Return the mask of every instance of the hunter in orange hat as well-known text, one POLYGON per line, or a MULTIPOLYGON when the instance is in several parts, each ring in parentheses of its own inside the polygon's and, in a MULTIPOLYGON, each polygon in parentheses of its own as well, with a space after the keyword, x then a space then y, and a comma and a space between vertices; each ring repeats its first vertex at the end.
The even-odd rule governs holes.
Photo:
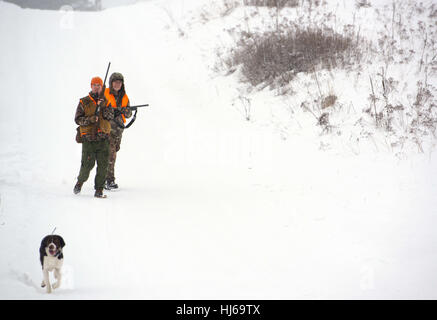
POLYGON ((94 183, 95 193, 95 197, 102 198, 105 180, 108 168, 109 148, 109 136, 111 132, 111 125, 110 120, 114 119, 114 109, 108 106, 102 91, 103 89, 103 82, 101 78, 97 77, 93 77, 91 81, 91 90, 86 97, 81 98, 77 107, 75 117, 75 121, 79 126, 80 138, 78 142, 82 142, 82 155, 80 171, 77 181, 73 191, 76 194, 80 193, 83 183, 87 180, 92 169, 97 161, 97 169, 94 183))

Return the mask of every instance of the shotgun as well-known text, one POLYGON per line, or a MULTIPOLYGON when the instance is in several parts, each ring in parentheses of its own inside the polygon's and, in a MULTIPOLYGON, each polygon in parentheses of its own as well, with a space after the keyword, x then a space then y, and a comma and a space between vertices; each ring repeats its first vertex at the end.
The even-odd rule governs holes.
MULTIPOLYGON (((99 96, 99 100, 100 100, 104 99, 104 93, 106 89, 106 81, 109 70, 111 63, 109 61, 106 73, 104 80, 103 87, 101 92, 99 96)), ((98 116, 100 111, 100 105, 98 104, 96 108, 95 115, 98 116)))

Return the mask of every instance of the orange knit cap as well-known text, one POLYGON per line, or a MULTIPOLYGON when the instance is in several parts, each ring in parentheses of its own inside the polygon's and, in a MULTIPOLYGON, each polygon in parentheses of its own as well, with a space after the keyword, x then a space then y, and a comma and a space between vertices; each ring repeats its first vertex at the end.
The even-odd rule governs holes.
POLYGON ((99 85, 103 86, 103 80, 99 77, 93 77, 91 81, 91 85, 96 84, 101 84, 99 85))

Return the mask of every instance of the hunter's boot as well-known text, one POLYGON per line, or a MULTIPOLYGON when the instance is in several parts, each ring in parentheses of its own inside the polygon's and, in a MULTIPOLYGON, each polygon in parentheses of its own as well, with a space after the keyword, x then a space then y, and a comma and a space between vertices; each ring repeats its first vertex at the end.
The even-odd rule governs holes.
POLYGON ((94 197, 99 198, 106 198, 106 195, 103 194, 103 189, 97 189, 95 192, 94 197))
POLYGON ((110 190, 119 188, 118 187, 118 185, 113 181, 115 180, 107 180, 105 183, 105 189, 110 190))
POLYGON ((78 181, 74 187, 73 191, 75 195, 76 194, 77 194, 81 192, 81 190, 83 183, 82 183, 78 181))

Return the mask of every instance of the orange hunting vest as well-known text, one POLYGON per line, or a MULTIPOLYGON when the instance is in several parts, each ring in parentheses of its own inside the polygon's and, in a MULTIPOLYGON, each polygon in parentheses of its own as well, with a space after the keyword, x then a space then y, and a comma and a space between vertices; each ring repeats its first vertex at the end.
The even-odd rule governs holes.
MULTIPOLYGON (((115 95, 110 94, 110 88, 106 88, 104 93, 105 97, 107 100, 107 106, 111 105, 113 108, 117 108, 116 100, 114 96, 115 95)), ((129 100, 127 94, 124 94, 123 98, 122 99, 121 107, 123 108, 127 107, 129 100)), ((126 120, 124 115, 122 113, 123 122, 126 123, 126 120)))
MULTIPOLYGON (((80 132, 82 136, 88 134, 94 135, 98 132, 103 132, 109 134, 111 130, 111 126, 108 120, 106 120, 101 117, 100 116, 97 124, 92 124, 85 126, 80 126, 80 132)), ((95 115, 96 107, 97 107, 96 102, 89 94, 88 96, 81 99, 80 100, 84 108, 85 116, 90 116, 95 115)))

